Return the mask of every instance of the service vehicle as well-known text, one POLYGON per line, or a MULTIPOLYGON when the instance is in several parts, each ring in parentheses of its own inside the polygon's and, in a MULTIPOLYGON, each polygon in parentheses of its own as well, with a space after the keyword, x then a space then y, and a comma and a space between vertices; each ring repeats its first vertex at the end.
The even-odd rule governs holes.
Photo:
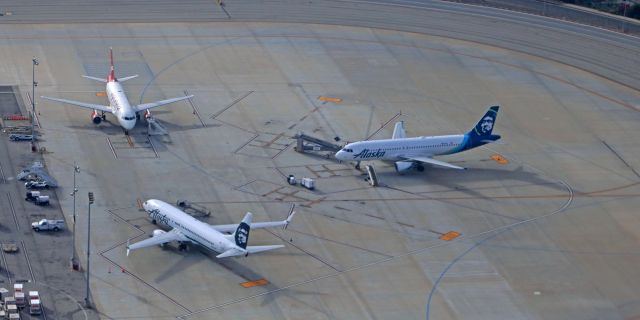
POLYGON ((29 303, 29 314, 32 315, 37 315, 42 313, 41 302, 39 299, 31 299, 29 303))
POLYGON ((314 190, 315 188, 315 180, 311 178, 305 177, 301 179, 300 184, 304 187, 310 190, 314 190))
POLYGON ((43 219, 35 223, 34 221, 32 224, 32 229, 37 232, 42 231, 50 230, 54 231, 58 231, 63 229, 65 225, 64 220, 53 220, 43 219))
POLYGON ((41 195, 40 191, 28 191, 26 194, 25 200, 30 201, 32 201, 37 205, 45 206, 50 204, 50 200, 49 196, 43 195, 41 195))

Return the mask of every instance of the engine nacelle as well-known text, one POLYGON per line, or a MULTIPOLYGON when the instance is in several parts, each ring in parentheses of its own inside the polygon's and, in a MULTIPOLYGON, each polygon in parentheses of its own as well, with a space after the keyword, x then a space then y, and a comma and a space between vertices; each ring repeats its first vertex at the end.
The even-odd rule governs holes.
MULTIPOLYGON (((166 233, 167 232, 159 229, 155 229, 152 234, 152 237, 160 236, 161 235, 166 233)), ((164 248, 166 244, 167 243, 165 243, 158 245, 162 248, 164 248)))
POLYGON ((95 124, 100 124, 102 120, 102 118, 98 111, 96 110, 94 110, 91 115, 92 122, 95 124))
POLYGON ((400 173, 410 169, 414 166, 414 162, 408 161, 398 161, 394 163, 396 171, 400 173))
POLYGON ((152 235, 153 237, 161 235, 166 233, 166 231, 158 229, 154 229, 152 235))
POLYGON ((145 120, 147 120, 152 117, 151 113, 148 109, 146 110, 145 111, 144 116, 145 120))

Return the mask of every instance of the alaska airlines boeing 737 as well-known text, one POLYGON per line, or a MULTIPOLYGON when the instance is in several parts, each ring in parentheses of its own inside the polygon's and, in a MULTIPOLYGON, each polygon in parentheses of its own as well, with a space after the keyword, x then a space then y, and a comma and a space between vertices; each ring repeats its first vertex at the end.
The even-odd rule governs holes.
POLYGON ((220 258, 245 255, 281 248, 285 245, 247 246, 250 229, 268 228, 281 226, 286 229, 295 214, 292 207, 286 220, 280 221, 252 223, 252 214, 248 211, 240 224, 220 225, 210 225, 200 221, 167 203, 159 200, 151 199, 143 202, 143 208, 150 216, 154 224, 159 223, 172 228, 169 232, 157 229, 153 231, 152 237, 130 245, 127 242, 127 257, 132 250, 157 245, 163 245, 172 241, 180 242, 180 249, 184 248, 186 242, 200 245, 210 250, 220 253, 215 257, 220 258))
POLYGON ((420 171, 424 170, 423 163, 458 169, 464 168, 446 162, 433 159, 432 156, 453 154, 472 149, 499 140, 501 135, 491 134, 497 115, 500 106, 492 106, 474 127, 466 134, 455 135, 427 136, 407 138, 404 127, 402 122, 397 122, 391 139, 363 141, 350 143, 335 154, 336 158, 345 161, 355 161, 359 162, 365 160, 381 160, 394 161, 396 172, 402 172, 415 167, 420 171))
POLYGON ((135 125, 140 112, 144 112, 145 120, 151 117, 150 109, 183 100, 193 97, 193 95, 169 99, 132 106, 129 102, 120 83, 137 77, 139 75, 128 76, 118 80, 115 75, 112 48, 109 49, 110 58, 110 71, 106 79, 83 75, 86 78, 106 83, 106 92, 109 102, 109 106, 80 102, 71 100, 55 98, 43 96, 40 98, 73 105, 93 110, 91 117, 93 123, 97 124, 106 119, 105 112, 112 113, 116 117, 126 134, 128 134, 128 130, 132 129, 135 125))

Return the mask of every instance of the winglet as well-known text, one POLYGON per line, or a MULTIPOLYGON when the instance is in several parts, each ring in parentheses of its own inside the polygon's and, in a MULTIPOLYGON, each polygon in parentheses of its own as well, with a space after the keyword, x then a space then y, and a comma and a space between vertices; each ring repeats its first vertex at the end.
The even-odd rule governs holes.
POLYGON ((126 256, 129 256, 130 252, 129 245, 130 239, 127 239, 126 254, 126 256))
POLYGON ((115 76, 114 66, 113 53, 112 47, 109 48, 110 64, 110 71, 107 80, 107 82, 113 82, 117 81, 116 77, 115 76))

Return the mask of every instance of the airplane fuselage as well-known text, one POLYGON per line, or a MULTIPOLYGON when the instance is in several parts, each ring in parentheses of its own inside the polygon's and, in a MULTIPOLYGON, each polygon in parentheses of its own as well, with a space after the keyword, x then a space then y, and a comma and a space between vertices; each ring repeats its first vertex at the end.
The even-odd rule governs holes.
POLYGON ((469 139, 468 135, 444 135, 440 136, 431 136, 407 138, 374 140, 356 142, 348 144, 336 154, 336 158, 340 160, 347 161, 383 160, 396 161, 414 157, 428 157, 451 154, 466 150, 469 139))
POLYGON ((129 130, 135 127, 136 121, 136 113, 130 104, 119 81, 109 81, 106 85, 106 93, 109 101, 109 105, 112 110, 113 115, 116 117, 119 123, 125 130, 129 130))
POLYGON ((153 199, 143 202, 143 208, 154 221, 177 230, 190 241, 216 252, 223 252, 236 247, 235 243, 231 242, 225 235, 214 229, 209 225, 196 219, 180 210, 165 202, 158 200, 153 199))

